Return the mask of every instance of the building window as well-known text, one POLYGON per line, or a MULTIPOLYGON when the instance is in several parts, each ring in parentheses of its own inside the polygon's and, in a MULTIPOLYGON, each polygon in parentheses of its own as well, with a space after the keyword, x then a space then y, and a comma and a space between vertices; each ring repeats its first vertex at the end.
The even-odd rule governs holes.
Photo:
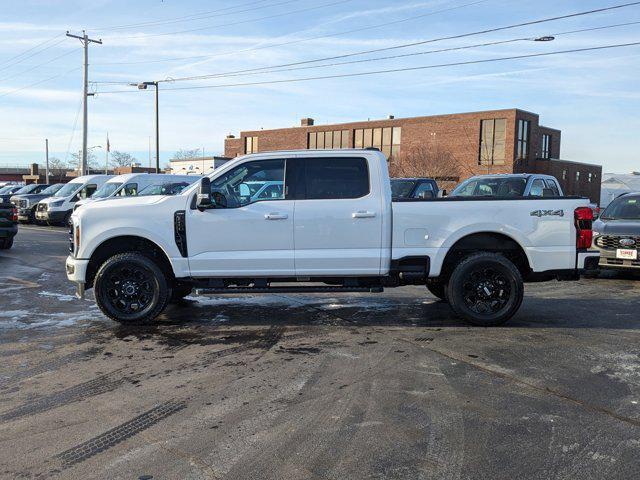
POLYGON ((401 127, 382 127, 384 128, 362 129, 358 129, 354 130, 354 147, 359 149, 373 147, 377 148, 383 152, 387 159, 390 159, 398 156, 400 152, 401 142, 401 127))
POLYGON ((490 119, 481 121, 481 135, 479 161, 480 165, 500 164, 504 164, 505 154, 506 128, 506 119, 490 119))
POLYGON ((579 182, 580 180, 580 171, 576 171, 576 177, 575 175, 576 182, 579 182))
POLYGON ((518 120, 517 153, 517 159, 520 160, 528 158, 529 150, 530 121, 521 119, 518 120))
POLYGON ((562 180, 566 180, 567 178, 567 171, 566 169, 562 171, 562 180))
POLYGON ((543 134, 542 137, 542 147, 541 158, 547 159, 550 158, 551 150, 551 142, 552 140, 551 135, 547 134, 543 134))
POLYGON ((588 182, 591 183, 592 183, 593 179, 593 175, 592 173, 588 173, 588 182))
POLYGON ((257 153, 258 151, 258 138, 259 137, 256 136, 252 137, 245 137, 245 152, 246 154, 257 153))
POLYGON ((335 130, 337 131, 317 132, 308 132, 308 149, 330 149, 349 148, 349 130, 335 130))

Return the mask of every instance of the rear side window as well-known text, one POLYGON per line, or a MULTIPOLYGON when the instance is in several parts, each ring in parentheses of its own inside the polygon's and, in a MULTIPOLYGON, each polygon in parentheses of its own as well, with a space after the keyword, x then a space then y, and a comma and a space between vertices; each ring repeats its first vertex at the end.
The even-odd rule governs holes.
POLYGON ((370 190, 368 166, 365 158, 348 158, 310 158, 305 160, 304 186, 307 193, 302 198, 311 199, 352 199, 366 196, 370 190))
POLYGON ((560 196, 560 192, 557 183, 553 180, 548 179, 546 180, 547 186, 547 187, 552 191, 554 196, 560 196))

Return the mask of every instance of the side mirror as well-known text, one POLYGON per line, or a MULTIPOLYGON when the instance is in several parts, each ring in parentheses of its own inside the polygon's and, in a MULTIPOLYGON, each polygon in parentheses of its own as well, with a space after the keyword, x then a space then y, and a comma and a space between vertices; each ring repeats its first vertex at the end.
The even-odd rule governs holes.
POLYGON ((439 196, 442 198, 447 197, 448 193, 446 189, 442 189, 441 191, 440 189, 439 196))
POLYGON ((201 211, 208 209, 213 207, 213 202, 211 196, 211 188, 210 179, 207 177, 203 177, 200 181, 198 191, 196 198, 196 208, 201 211))

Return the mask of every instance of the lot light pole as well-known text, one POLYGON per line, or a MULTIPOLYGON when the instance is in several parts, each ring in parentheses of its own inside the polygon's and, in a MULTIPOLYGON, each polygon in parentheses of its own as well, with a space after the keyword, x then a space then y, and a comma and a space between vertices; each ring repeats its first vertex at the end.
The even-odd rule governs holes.
POLYGON ((159 150, 159 81, 149 81, 147 82, 143 82, 136 84, 129 84, 132 86, 136 86, 140 90, 146 90, 150 86, 155 86, 155 132, 156 154, 156 165, 155 169, 156 173, 160 173, 159 150))

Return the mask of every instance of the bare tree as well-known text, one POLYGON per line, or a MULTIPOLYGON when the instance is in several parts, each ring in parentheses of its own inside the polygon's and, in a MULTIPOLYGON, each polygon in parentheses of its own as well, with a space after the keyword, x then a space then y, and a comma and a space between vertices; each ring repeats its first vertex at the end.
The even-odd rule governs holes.
POLYGON ((170 160, 188 160, 201 157, 201 149, 195 148, 197 149, 181 149, 176 152, 170 160))
POLYGON ((56 157, 49 157, 49 166, 50 182, 55 183, 60 183, 65 179, 68 168, 63 161, 56 157))
POLYGON ((399 156, 391 159, 389 165, 389 169, 391 177, 427 177, 435 179, 441 188, 450 189, 459 183, 461 177, 465 177, 473 174, 473 171, 457 160, 453 154, 449 151, 436 146, 431 147, 422 145, 411 148, 407 151, 401 152, 399 156))
POLYGON ((128 153, 124 152, 117 151, 113 151, 110 156, 109 161, 113 167, 122 167, 131 166, 132 164, 138 162, 136 158, 128 153))
MULTIPOLYGON (((88 170, 96 170, 100 168, 98 165, 95 153, 91 150, 87 150, 87 166, 88 170)), ((71 159, 69 162, 70 167, 75 170, 79 170, 82 161, 81 152, 71 154, 71 159)))

